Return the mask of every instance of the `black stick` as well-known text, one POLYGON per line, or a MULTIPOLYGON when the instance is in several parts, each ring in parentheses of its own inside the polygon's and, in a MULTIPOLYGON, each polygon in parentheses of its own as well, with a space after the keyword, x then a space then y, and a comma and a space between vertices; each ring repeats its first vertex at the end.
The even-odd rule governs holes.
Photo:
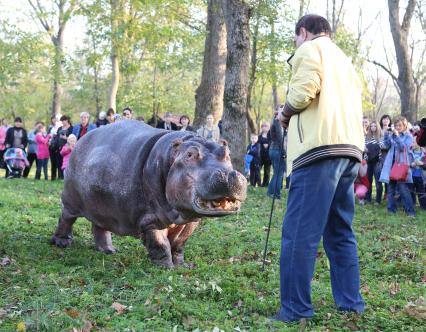
MULTIPOLYGON (((278 173, 275 179, 275 183, 274 194, 272 199, 272 203, 269 217, 269 221, 268 226, 267 235, 265 243, 264 253, 263 255, 262 272, 265 272, 264 271, 266 260, 267 249, 269 240, 271 225, 273 212, 274 208, 274 205, 278 188, 278 173)), ((283 154, 283 149, 285 136, 286 132, 284 128, 283 130, 283 136, 280 148, 280 158, 278 166, 278 172, 280 172, 281 168, 281 163, 284 158, 282 158, 283 154)))

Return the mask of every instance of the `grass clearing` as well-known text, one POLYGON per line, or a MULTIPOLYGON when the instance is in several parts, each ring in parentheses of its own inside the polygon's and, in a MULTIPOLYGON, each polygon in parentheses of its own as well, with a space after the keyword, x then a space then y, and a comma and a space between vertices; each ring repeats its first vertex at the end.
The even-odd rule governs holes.
MULTIPOLYGON (((92 331, 229 331, 298 331, 298 324, 271 323, 267 318, 275 314, 279 307, 279 262, 281 228, 285 200, 276 202, 268 259, 272 262, 262 274, 260 268, 271 201, 266 197, 264 188, 249 189, 248 199, 239 215, 220 219, 206 219, 187 242, 186 261, 194 263, 196 267, 190 270, 182 268, 171 271, 163 270, 151 264, 139 240, 128 237, 113 236, 114 245, 121 251, 113 255, 106 255, 95 251, 89 222, 80 218, 74 226, 74 243, 70 248, 60 249, 47 244, 56 226, 60 208, 59 196, 63 183, 17 179, 13 180, 0 180, 0 331, 13 331, 25 327, 27 331, 68 331, 93 326, 92 331), (125 307, 110 307, 114 302, 125 307)), ((358 239, 362 282, 362 293, 367 304, 366 312, 361 316, 340 313, 335 308, 330 289, 328 262, 322 248, 319 249, 316 273, 312 283, 313 301, 317 315, 307 324, 307 330, 324 331, 425 331, 425 322, 421 313, 422 305, 418 299, 426 294, 426 257, 425 253, 426 211, 419 211, 416 220, 410 220, 401 213, 389 217, 384 206, 370 206, 357 206, 354 224, 358 239)))

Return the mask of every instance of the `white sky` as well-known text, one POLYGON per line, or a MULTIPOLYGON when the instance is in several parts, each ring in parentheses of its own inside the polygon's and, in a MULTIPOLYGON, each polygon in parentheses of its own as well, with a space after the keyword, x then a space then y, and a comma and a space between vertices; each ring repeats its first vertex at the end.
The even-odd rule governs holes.
MULTIPOLYGON (((371 26, 363 38, 363 46, 369 48, 369 58, 380 62, 386 65, 386 58, 384 50, 384 44, 388 54, 393 58, 394 51, 392 38, 390 32, 388 17, 387 0, 346 0, 344 7, 344 15, 343 24, 350 30, 357 34, 358 28, 360 8, 362 8, 362 29, 371 26)), ((27 0, 0 0, 0 15, 5 15, 13 22, 21 21, 20 26, 25 29, 43 31, 40 24, 35 24, 27 15, 29 11, 29 5, 27 0)), ((84 20, 81 18, 73 18, 69 23, 65 31, 65 44, 68 48, 67 51, 71 52, 82 43, 84 36, 84 20)), ((325 16, 326 12, 326 0, 310 0, 309 5, 308 12, 315 13, 325 16)), ((412 34, 415 39, 425 39, 421 29, 412 25, 412 34)), ((41 0, 41 3, 48 5, 53 2, 49 0, 41 0)), ((291 0, 297 11, 299 1, 291 0)), ((401 4, 405 5, 406 1, 401 0, 401 4)), ((395 68, 393 73, 397 74, 395 68)))

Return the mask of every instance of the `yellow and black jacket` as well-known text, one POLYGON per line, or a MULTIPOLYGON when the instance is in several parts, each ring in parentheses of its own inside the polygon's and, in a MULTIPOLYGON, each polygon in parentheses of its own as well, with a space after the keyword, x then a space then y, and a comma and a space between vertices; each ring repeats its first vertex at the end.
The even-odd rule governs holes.
POLYGON ((337 157, 350 157, 361 161, 364 148, 364 137, 362 123, 362 109, 361 84, 358 76, 349 58, 326 36, 322 36, 303 43, 296 51, 293 57, 289 61, 293 72, 288 91, 284 113, 291 117, 288 130, 287 169, 289 174, 294 170, 321 159, 337 157))

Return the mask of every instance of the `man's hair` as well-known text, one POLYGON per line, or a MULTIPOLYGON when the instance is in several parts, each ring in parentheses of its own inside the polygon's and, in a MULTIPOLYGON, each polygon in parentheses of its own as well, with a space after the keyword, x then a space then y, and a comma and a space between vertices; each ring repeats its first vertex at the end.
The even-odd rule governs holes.
POLYGON ((322 33, 329 35, 331 34, 331 27, 329 23, 324 17, 317 15, 312 14, 308 14, 300 18, 296 25, 295 30, 296 35, 300 35, 300 28, 304 28, 309 32, 315 35, 322 33))
POLYGON ((113 108, 109 108, 107 112, 107 115, 110 116, 115 114, 114 109, 113 108))
POLYGON ((80 118, 84 116, 88 117, 89 118, 90 118, 90 114, 87 112, 81 112, 80 114, 80 118))
POLYGON ((15 117, 14 122, 17 122, 22 123, 23 122, 21 117, 17 116, 19 117, 15 117))

